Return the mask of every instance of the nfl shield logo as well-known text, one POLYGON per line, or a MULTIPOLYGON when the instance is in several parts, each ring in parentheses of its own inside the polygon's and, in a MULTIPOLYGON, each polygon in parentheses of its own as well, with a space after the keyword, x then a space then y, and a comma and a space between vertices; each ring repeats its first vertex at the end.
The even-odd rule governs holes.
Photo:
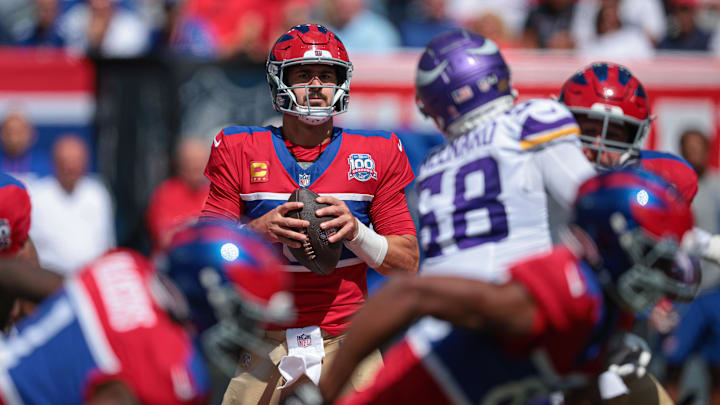
POLYGON ((299 180, 298 182, 299 186, 304 187, 305 187, 309 186, 310 182, 310 178, 311 178, 310 174, 301 174, 303 173, 299 174, 299 180))
POLYGON ((472 98, 474 94, 472 90, 469 85, 465 85, 451 92, 451 96, 456 104, 460 104, 472 98))
POLYGON ((310 335, 305 334, 301 334, 297 336, 297 342, 299 347, 307 347, 311 346, 311 339, 310 335))
POLYGON ((241 359, 241 365, 245 368, 249 368, 251 364, 251 355, 248 353, 246 352, 242 354, 241 359))

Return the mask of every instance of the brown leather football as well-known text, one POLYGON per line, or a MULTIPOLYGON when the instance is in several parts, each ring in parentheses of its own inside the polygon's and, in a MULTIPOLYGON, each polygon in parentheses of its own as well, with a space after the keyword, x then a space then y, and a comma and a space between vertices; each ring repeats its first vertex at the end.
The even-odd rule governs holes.
POLYGON ((315 202, 319 194, 304 188, 298 188, 290 195, 288 202, 303 202, 305 206, 300 210, 289 211, 286 216, 309 221, 310 227, 300 230, 309 237, 300 249, 289 247, 289 249, 298 262, 310 270, 318 274, 325 275, 330 274, 335 268, 340 259, 343 245, 341 241, 330 243, 328 237, 338 231, 334 228, 324 230, 320 228, 320 224, 333 218, 332 216, 316 217, 315 212, 319 209, 330 205, 315 202))

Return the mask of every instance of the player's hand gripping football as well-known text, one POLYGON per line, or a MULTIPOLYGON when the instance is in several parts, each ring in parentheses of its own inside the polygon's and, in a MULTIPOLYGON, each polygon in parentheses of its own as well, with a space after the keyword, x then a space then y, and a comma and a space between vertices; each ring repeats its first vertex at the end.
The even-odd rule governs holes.
POLYGON ((328 239, 330 243, 335 243, 344 239, 351 240, 357 236, 358 230, 357 222, 355 217, 350 211, 345 202, 330 196, 322 196, 315 199, 319 203, 328 204, 329 206, 317 210, 315 214, 319 217, 328 216, 332 216, 337 217, 320 224, 321 229, 326 230, 332 228, 339 229, 336 233, 330 236, 328 239))
POLYGON ((268 241, 273 243, 280 242, 294 248, 300 248, 307 237, 300 229, 307 228, 310 224, 308 221, 285 216, 289 211, 298 210, 302 208, 304 204, 301 202, 286 202, 270 211, 264 215, 249 222, 247 226, 264 237, 268 241))

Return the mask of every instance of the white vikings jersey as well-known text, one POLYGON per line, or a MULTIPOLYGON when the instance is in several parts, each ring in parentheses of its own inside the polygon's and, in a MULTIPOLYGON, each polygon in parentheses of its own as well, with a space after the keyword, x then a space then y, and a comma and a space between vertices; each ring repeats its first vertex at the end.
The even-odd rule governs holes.
POLYGON ((495 282, 505 282, 507 266, 521 258, 552 249, 548 223, 546 188, 560 201, 569 206, 580 183, 594 174, 594 170, 582 153, 577 122, 564 105, 548 99, 538 99, 518 104, 500 116, 430 152, 420 169, 418 177, 419 191, 420 235, 425 258, 421 272, 427 274, 458 275, 495 282))

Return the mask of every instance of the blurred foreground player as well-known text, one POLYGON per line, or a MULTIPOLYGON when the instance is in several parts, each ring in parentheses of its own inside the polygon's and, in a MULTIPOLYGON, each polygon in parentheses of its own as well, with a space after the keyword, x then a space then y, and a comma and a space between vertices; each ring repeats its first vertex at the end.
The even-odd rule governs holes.
POLYGON ((458 403, 524 403, 545 398, 551 390, 566 390, 568 403, 578 395, 599 400, 619 397, 628 391, 615 371, 604 372, 613 361, 608 350, 611 337, 631 324, 633 314, 645 310, 662 297, 690 299, 697 288, 697 270, 680 249, 680 242, 692 225, 692 216, 688 206, 669 184, 654 174, 634 169, 624 169, 594 177, 581 185, 574 210, 574 219, 566 233, 567 243, 556 247, 551 253, 525 260, 508 268, 508 283, 492 284, 463 278, 439 277, 406 278, 393 280, 358 313, 335 363, 321 380, 320 389, 326 401, 334 402, 345 379, 361 357, 419 318, 430 315, 411 326, 404 340, 394 346, 385 357, 386 367, 377 375, 372 387, 339 400, 341 404, 458 403), (599 374, 598 391, 581 387, 593 387, 599 374))
MULTIPOLYGON (((280 313, 283 320, 288 312, 287 280, 279 262, 273 259, 273 250, 259 239, 230 225, 204 224, 183 230, 177 236, 162 267, 178 280, 179 289, 145 259, 133 251, 120 249, 107 253, 65 282, 60 290, 45 300, 32 315, 18 324, 16 333, 0 340, 3 358, 0 367, 0 404, 51 404, 193 404, 206 402, 208 383, 204 362, 184 321, 198 321, 193 310, 213 311, 217 325, 190 323, 197 330, 216 330, 224 336, 225 349, 239 342, 229 331, 247 330, 257 322, 276 320, 268 316, 280 313), (254 318, 234 316, 242 305, 255 309, 254 318), (188 297, 194 308, 191 312, 184 296, 188 297), (200 298, 198 291, 206 292, 200 298)), ((24 295, 38 294, 43 285, 47 291, 53 286, 46 277, 55 274, 15 261, 2 261, 0 265, 0 289, 14 289, 24 295)))
MULTIPOLYGON (((31 222, 31 202, 25 186, 18 179, 0 171, 0 257, 17 257, 37 263, 37 255, 33 244, 28 235, 31 222)), ((14 294, 1 294, 0 299, 0 329, 5 330, 14 320, 28 312, 31 308, 31 303, 24 301, 16 301, 14 294)))

